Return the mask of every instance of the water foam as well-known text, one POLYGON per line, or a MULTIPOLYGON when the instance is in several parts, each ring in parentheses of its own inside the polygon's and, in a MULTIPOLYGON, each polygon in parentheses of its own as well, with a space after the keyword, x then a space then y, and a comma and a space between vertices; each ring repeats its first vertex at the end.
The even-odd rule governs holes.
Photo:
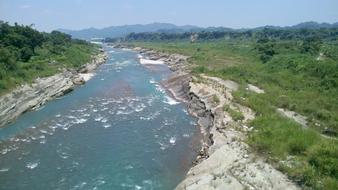
POLYGON ((105 128, 110 128, 111 126, 111 124, 107 124, 102 126, 105 128))
POLYGON ((1 167, 0 172, 5 172, 9 171, 9 168, 2 168, 1 167))
POLYGON ((170 144, 174 145, 176 142, 176 137, 171 137, 169 141, 170 143, 170 144))
POLYGON ((172 98, 166 95, 165 98, 165 100, 163 102, 170 105, 176 105, 180 103, 181 102, 179 102, 172 98))
POLYGON ((26 168, 30 169, 34 169, 39 165, 39 161, 34 161, 36 162, 30 162, 26 164, 26 168))
POLYGON ((104 118, 101 116, 99 116, 94 119, 94 120, 98 122, 102 120, 104 118))
POLYGON ((81 118, 79 119, 77 119, 71 123, 75 124, 81 124, 87 122, 87 119, 81 118))

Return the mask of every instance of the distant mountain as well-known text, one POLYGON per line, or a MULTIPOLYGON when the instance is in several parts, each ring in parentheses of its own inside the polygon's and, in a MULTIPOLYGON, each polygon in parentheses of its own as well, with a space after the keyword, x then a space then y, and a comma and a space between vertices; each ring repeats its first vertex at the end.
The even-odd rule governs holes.
POLYGON ((137 33, 146 32, 171 32, 173 33, 191 31, 198 30, 202 29, 202 28, 195 26, 189 25, 181 26, 177 26, 173 24, 163 23, 154 23, 150 24, 143 25, 139 24, 133 25, 113 26, 101 29, 91 28, 80 30, 76 30, 58 29, 59 31, 72 35, 72 37, 76 38, 85 39, 98 38, 102 38, 111 37, 111 38, 127 36, 126 35, 133 32, 137 33))
POLYGON ((328 23, 320 23, 311 21, 309 22, 304 22, 290 27, 292 28, 299 29, 304 28, 311 29, 328 28, 334 28, 338 27, 338 22, 332 24, 328 23))
POLYGON ((338 28, 338 22, 332 24, 328 23, 320 23, 312 21, 308 21, 310 22, 305 22, 290 26, 280 27, 282 26, 274 26, 270 25, 259 27, 253 28, 256 29, 261 29, 265 28, 276 29, 312 29, 329 28, 338 28))
MULTIPOLYGON (((180 33, 187 32, 215 31, 231 31, 250 30, 248 29, 234 29, 223 27, 207 27, 207 28, 190 25, 178 26, 173 24, 165 23, 154 23, 148 24, 143 25, 139 24, 133 25, 113 26, 100 29, 95 28, 91 28, 80 30, 75 30, 59 29, 59 31, 72 35, 72 37, 81 39, 102 38, 112 38, 123 37, 133 32, 135 33, 150 32, 180 33)), ((253 28, 251 29, 257 30, 265 28, 278 29, 299 29, 303 28, 308 29, 331 28, 338 28, 338 22, 332 24, 328 23, 319 23, 310 21, 312 22, 306 22, 291 26, 279 27, 281 26, 265 26, 253 28)))

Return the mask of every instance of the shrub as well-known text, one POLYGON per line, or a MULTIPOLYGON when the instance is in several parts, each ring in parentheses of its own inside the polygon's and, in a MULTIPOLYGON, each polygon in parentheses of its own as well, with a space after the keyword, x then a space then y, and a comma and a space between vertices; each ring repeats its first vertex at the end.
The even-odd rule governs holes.
POLYGON ((214 104, 218 105, 220 102, 220 100, 218 96, 217 95, 213 95, 212 100, 214 104))
POLYGON ((316 145, 312 147, 309 151, 309 160, 308 158, 309 163, 317 169, 320 174, 329 176, 333 178, 338 179, 338 144, 337 142, 332 140, 333 141, 326 141, 322 143, 316 145))
POLYGON ((238 111, 231 109, 229 105, 224 105, 223 110, 229 113, 229 114, 232 118, 234 121, 239 121, 244 119, 244 117, 242 113, 238 111))

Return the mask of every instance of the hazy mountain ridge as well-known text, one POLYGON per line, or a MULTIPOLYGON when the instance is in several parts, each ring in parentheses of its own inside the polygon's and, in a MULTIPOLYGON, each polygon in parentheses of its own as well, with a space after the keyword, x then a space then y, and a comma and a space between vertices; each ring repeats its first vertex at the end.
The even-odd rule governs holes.
POLYGON ((85 29, 81 30, 75 30, 59 29, 59 31, 61 31, 71 35, 75 38, 88 39, 93 38, 118 37, 122 37, 128 34, 133 32, 137 33, 144 32, 155 32, 159 31, 174 32, 184 32, 197 30, 202 28, 199 27, 190 25, 181 26, 177 26, 173 24, 165 23, 153 23, 151 24, 147 24, 143 25, 139 24, 131 25, 113 26, 100 29, 92 28, 85 29))
MULTIPOLYGON (((58 29, 60 31, 71 35, 75 38, 85 39, 98 38, 104 38, 109 37, 111 38, 122 37, 130 33, 153 32, 178 33, 189 32, 212 31, 242 30, 246 30, 250 28, 236 29, 221 27, 202 27, 191 25, 178 26, 173 24, 167 23, 152 23, 150 24, 138 24, 132 25, 112 26, 100 29, 94 28, 89 28, 80 30, 76 30, 58 29)), ((290 26, 283 26, 285 27, 277 26, 273 26, 269 25, 260 27, 252 28, 251 29, 273 28, 278 29, 300 29, 302 28, 307 29, 330 28, 334 28, 338 27, 338 22, 332 23, 333 24, 327 23, 321 23, 311 21, 305 22, 290 26)))

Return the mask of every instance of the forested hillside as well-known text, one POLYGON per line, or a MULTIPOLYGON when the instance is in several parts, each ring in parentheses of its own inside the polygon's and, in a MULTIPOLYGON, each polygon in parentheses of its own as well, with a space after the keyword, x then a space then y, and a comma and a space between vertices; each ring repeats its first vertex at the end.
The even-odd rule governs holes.
POLYGON ((89 61, 95 50, 94 46, 82 40, 75 40, 69 35, 56 31, 49 33, 43 33, 36 30, 29 26, 25 26, 16 24, 12 26, 7 23, 1 22, 0 25, 0 94, 21 84, 29 82, 38 77, 42 77, 49 76, 58 72, 64 68, 75 68, 89 61))

